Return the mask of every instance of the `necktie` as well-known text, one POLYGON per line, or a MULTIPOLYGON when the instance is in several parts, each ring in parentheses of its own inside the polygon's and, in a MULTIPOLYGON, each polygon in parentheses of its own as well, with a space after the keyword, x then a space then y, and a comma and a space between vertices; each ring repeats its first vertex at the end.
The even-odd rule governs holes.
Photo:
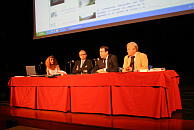
POLYGON ((106 59, 103 59, 103 64, 102 68, 106 68, 106 59))
POLYGON ((132 56, 131 59, 130 66, 132 69, 133 72, 134 70, 134 60, 135 56, 132 56))
POLYGON ((80 67, 81 69, 83 65, 83 61, 81 59, 81 65, 80 67))

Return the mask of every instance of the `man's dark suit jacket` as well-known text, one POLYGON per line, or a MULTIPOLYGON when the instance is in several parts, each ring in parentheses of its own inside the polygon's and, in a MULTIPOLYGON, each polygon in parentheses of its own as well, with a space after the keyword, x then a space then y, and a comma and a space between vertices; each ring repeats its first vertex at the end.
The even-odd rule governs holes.
MULTIPOLYGON (((117 56, 115 55, 110 54, 108 55, 107 68, 107 72, 118 72, 118 65, 117 56)), ((103 59, 99 59, 101 60, 97 61, 95 67, 93 69, 92 73, 95 73, 98 69, 102 69, 103 63, 103 59)))
POLYGON ((80 68, 81 62, 81 60, 77 60, 75 63, 74 68, 73 66, 72 73, 75 74, 79 74, 83 73, 83 70, 87 70, 87 71, 90 75, 92 68, 92 61, 88 59, 86 59, 82 67, 83 68, 80 68), (75 69, 79 68, 78 69, 78 70, 75 69))

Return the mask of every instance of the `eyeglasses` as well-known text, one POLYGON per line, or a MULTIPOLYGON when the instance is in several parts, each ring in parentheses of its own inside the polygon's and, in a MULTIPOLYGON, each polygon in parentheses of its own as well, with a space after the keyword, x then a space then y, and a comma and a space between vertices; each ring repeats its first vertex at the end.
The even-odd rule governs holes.
POLYGON ((79 54, 80 56, 85 55, 87 54, 79 54))

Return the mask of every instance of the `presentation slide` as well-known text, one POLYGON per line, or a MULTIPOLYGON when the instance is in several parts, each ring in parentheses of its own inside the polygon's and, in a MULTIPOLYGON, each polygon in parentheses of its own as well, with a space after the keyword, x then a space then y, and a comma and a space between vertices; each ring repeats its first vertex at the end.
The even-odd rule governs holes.
POLYGON ((36 37, 47 35, 74 30, 113 23, 142 18, 159 15, 177 12, 189 10, 194 10, 194 0, 35 0, 35 27, 36 37))

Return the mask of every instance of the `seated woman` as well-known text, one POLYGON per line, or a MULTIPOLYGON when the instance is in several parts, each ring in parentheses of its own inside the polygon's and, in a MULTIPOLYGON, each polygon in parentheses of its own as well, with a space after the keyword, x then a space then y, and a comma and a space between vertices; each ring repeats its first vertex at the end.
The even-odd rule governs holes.
POLYGON ((52 55, 48 57, 45 62, 47 75, 51 75, 56 74, 58 73, 56 72, 60 70, 60 68, 57 61, 53 55, 52 55))

